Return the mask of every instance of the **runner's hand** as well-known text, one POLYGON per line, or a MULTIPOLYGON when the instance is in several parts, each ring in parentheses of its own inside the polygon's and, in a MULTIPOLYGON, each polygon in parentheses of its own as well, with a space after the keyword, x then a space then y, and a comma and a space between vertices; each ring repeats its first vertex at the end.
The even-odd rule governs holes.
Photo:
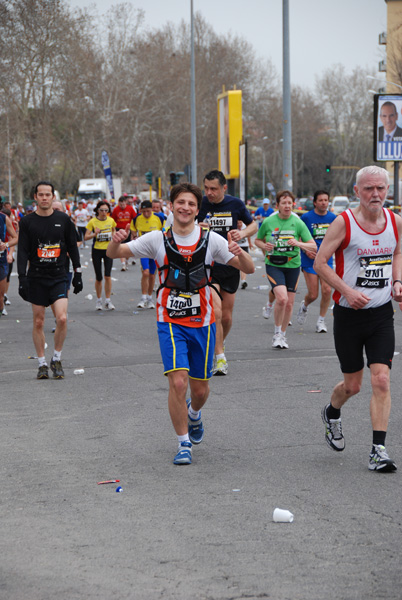
POLYGON ((353 289, 350 289, 350 292, 344 294, 347 301, 351 308, 356 309, 361 309, 365 307, 371 299, 371 298, 366 295, 362 292, 357 291, 353 289))
POLYGON ((75 271, 72 282, 73 289, 73 293, 76 294, 80 293, 83 290, 82 273, 76 272, 75 271))
POLYGON ((228 247, 229 251, 236 256, 239 256, 242 252, 242 250, 240 246, 234 241, 232 241, 232 237, 233 231, 229 231, 227 235, 228 247))
POLYGON ((29 300, 29 284, 28 280, 26 276, 20 276, 19 279, 19 287, 18 292, 21 298, 26 301, 28 302, 29 300))
POLYGON ((130 224, 128 224, 125 229, 116 230, 112 237, 113 242, 118 243, 120 243, 127 239, 130 233, 130 224))

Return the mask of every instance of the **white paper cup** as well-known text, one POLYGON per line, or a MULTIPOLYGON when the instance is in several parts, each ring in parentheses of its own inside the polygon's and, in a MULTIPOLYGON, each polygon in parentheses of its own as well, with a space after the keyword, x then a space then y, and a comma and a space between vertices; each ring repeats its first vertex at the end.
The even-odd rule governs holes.
POLYGON ((275 509, 273 513, 273 521, 276 522, 293 522, 294 516, 290 511, 284 509, 276 508, 275 509))

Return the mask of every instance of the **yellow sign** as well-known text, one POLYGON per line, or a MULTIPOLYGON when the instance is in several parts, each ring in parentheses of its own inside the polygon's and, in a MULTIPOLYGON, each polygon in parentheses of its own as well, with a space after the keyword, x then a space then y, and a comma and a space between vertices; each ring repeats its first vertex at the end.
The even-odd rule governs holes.
POLYGON ((228 179, 238 178, 240 173, 239 156, 239 145, 242 140, 242 90, 233 90, 221 93, 218 97, 218 140, 219 162, 219 168, 228 179))

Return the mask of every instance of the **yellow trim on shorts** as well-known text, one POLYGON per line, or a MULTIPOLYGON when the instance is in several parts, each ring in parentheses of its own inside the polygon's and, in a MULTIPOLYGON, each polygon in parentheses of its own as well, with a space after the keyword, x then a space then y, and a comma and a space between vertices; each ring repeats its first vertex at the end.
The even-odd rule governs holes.
POLYGON ((204 380, 207 379, 207 367, 209 351, 210 339, 210 325, 208 325, 208 336, 206 350, 205 358, 204 371, 204 380))
POLYGON ((170 370, 164 372, 165 377, 166 376, 170 373, 180 371, 184 371, 189 372, 189 369, 187 368, 181 367, 183 368, 174 368, 170 370))
POLYGON ((176 350, 172 328, 172 323, 169 322, 169 330, 170 332, 173 349, 173 367, 172 371, 177 370, 176 367, 176 350))

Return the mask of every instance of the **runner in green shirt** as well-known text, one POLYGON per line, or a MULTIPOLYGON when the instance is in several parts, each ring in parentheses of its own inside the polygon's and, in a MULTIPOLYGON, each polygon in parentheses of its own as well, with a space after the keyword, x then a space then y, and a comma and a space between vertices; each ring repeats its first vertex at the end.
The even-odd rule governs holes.
POLYGON ((298 216, 292 213, 294 198, 293 193, 285 189, 277 195, 277 213, 265 219, 258 232, 255 244, 266 253, 266 272, 276 299, 274 311, 275 331, 272 342, 272 348, 285 349, 289 348, 286 338, 286 329, 291 318, 300 272, 301 261, 300 256, 300 249, 311 252, 316 252, 316 245, 306 225, 300 220, 298 216))

